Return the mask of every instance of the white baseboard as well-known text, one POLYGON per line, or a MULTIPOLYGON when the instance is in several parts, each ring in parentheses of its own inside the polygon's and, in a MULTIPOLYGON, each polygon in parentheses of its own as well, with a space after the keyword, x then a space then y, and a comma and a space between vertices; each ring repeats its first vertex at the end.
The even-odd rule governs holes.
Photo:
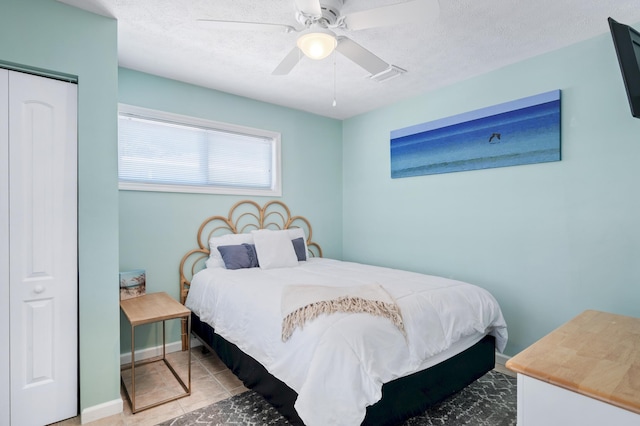
POLYGON ((84 409, 81 414, 81 424, 85 424, 108 417, 119 414, 123 412, 123 402, 121 398, 117 399, 84 409))
MULTIPOLYGON (((163 355, 162 354, 162 346, 161 345, 153 347, 139 350, 138 349, 135 353, 136 364, 139 361, 163 355)), ((167 353, 177 352, 182 350, 182 341, 176 341, 178 342, 167 343, 165 349, 167 353)), ((131 352, 121 353, 120 358, 120 365, 131 364, 131 352)), ((200 341, 192 337, 191 340, 191 348, 193 348, 201 345, 200 341)))
POLYGON ((498 364, 502 366, 505 366, 506 362, 511 358, 503 353, 497 352, 495 354, 495 360, 496 364, 498 364))

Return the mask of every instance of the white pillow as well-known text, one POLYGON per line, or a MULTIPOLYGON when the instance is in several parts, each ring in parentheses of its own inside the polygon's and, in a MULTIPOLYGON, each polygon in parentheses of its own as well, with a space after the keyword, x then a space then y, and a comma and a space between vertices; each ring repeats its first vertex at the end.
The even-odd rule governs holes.
POLYGON ((286 230, 275 231, 269 230, 258 230, 252 232, 254 242, 258 259, 259 265, 261 269, 269 269, 296 266, 298 265, 298 260, 291 239, 290 233, 286 230))
POLYGON ((228 234, 218 237, 214 237, 210 238, 209 243, 210 256, 205 263, 207 268, 225 268, 225 265, 221 255, 217 247, 223 245, 239 245, 244 243, 253 244, 253 235, 249 233, 242 233, 240 234, 228 234))

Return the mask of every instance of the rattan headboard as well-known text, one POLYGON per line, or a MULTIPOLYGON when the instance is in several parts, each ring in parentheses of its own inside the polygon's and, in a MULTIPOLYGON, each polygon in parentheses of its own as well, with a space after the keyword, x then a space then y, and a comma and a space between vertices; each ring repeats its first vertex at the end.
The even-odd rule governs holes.
POLYGON ((292 216, 288 207, 282 202, 276 200, 270 201, 262 206, 252 200, 243 200, 232 206, 227 217, 216 215, 205 219, 198 229, 197 238, 198 248, 192 249, 184 255, 180 263, 180 300, 183 305, 188 293, 192 277, 196 272, 204 267, 204 263, 210 254, 208 240, 213 236, 219 236, 231 233, 245 233, 257 229, 286 229, 298 227, 304 229, 307 240, 309 256, 316 257, 322 257, 322 251, 320 246, 312 240, 312 229, 308 220, 302 216, 292 216))

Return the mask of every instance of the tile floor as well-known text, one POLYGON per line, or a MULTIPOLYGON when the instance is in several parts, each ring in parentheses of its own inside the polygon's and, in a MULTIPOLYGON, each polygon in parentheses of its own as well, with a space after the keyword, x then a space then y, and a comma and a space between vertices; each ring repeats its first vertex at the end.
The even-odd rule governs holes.
MULTIPOLYGON (((130 403, 122 387, 121 392, 124 408, 123 413, 89 423, 92 426, 151 426, 241 393, 247 390, 240 381, 220 360, 214 353, 203 353, 201 346, 192 348, 191 360, 192 386, 191 395, 162 405, 132 414, 130 403)), ((136 403, 138 407, 182 392, 182 388, 161 361, 157 361, 136 368, 136 403)), ((177 372, 186 380, 186 363, 178 358, 187 355, 181 352, 166 355, 175 367, 177 372)), ((80 416, 54 424, 57 426, 75 426, 80 425, 80 416)), ((497 363, 495 370, 515 377, 516 374, 497 363)), ((125 385, 130 387, 131 381, 130 370, 126 369, 123 373, 125 385)))
MULTIPOLYGON (((214 353, 202 353, 201 347, 194 347, 192 351, 191 359, 192 389, 191 395, 166 403, 162 405, 132 414, 130 403, 121 385, 121 394, 123 401, 124 409, 123 413, 89 423, 92 426, 151 426, 213 403, 243 392, 247 390, 242 383, 219 359, 214 353)), ((136 405, 139 407, 183 392, 182 388, 161 360, 151 363, 136 367, 136 405)), ((187 353, 177 352, 166 356, 186 383, 186 361, 178 359, 187 353)), ((75 426, 80 424, 80 416, 54 424, 56 426, 75 426)), ((125 369, 123 373, 124 383, 129 387, 131 383, 130 369, 125 369)))

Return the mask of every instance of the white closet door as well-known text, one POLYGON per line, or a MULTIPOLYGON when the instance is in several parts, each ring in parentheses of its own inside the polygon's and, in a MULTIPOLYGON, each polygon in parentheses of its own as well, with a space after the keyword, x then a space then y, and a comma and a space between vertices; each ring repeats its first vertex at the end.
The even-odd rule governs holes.
POLYGON ((75 84, 9 71, 9 164, 10 292, 11 425, 42 425, 77 415, 78 385, 77 318, 78 314, 77 295, 77 89, 75 84))
POLYGON ((9 215, 8 199, 9 195, 8 158, 8 71, 0 68, 0 425, 8 425, 10 421, 9 405, 10 401, 9 360, 9 215))

